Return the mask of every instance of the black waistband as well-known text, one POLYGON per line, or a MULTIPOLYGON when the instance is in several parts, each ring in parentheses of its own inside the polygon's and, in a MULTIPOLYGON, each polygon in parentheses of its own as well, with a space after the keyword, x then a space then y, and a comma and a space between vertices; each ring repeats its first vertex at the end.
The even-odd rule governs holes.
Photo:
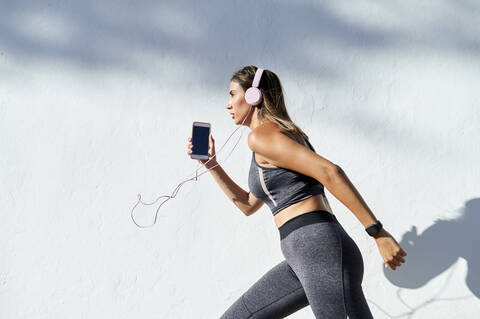
POLYGON ((316 223, 323 222, 331 222, 338 223, 338 221, 334 215, 327 211, 323 210, 317 210, 315 211, 308 212, 297 216, 291 219, 286 222, 279 228, 280 238, 281 239, 285 238, 289 233, 303 226, 316 223))

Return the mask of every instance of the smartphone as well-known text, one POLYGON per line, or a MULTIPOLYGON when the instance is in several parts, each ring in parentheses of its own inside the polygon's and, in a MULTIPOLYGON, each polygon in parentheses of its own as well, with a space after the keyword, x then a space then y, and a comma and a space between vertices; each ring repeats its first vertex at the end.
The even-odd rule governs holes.
POLYGON ((202 122, 194 121, 192 127, 192 146, 193 144, 191 158, 194 159, 209 159, 208 151, 209 147, 210 134, 211 128, 211 124, 206 122, 202 122))

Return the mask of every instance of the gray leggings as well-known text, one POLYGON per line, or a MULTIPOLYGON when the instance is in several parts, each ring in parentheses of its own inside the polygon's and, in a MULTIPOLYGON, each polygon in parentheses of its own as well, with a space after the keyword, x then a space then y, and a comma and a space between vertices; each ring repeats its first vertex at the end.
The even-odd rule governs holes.
POLYGON ((310 305, 316 318, 329 319, 348 319, 366 319, 373 318, 363 293, 361 285, 363 277, 364 266, 361 252, 353 240, 346 232, 333 214, 322 210, 317 210, 297 216, 283 224, 279 229, 281 250, 285 259, 268 271, 227 309, 220 319, 235 319, 284 318, 300 309, 310 305))

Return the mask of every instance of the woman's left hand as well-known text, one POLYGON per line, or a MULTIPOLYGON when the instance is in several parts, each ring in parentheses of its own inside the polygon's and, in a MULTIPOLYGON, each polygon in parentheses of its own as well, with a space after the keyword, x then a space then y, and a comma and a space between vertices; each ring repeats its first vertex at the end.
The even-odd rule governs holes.
POLYGON ((375 237, 376 242, 381 255, 385 263, 385 267, 389 267, 393 270, 395 270, 397 266, 401 266, 401 264, 405 262, 404 258, 407 254, 396 241, 391 234, 387 232, 383 227, 375 237))

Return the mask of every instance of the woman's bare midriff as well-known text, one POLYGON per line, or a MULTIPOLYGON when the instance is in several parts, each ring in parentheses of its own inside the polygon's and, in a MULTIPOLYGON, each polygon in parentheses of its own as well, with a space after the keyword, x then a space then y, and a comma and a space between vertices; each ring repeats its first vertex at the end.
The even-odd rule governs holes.
POLYGON ((276 214, 275 213, 274 220, 277 228, 280 228, 284 223, 293 218, 302 214, 313 211, 318 210, 324 210, 329 212, 333 214, 327 199, 325 195, 321 194, 318 194, 302 201, 293 204, 287 207, 276 214))

